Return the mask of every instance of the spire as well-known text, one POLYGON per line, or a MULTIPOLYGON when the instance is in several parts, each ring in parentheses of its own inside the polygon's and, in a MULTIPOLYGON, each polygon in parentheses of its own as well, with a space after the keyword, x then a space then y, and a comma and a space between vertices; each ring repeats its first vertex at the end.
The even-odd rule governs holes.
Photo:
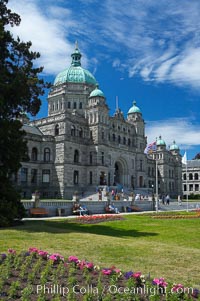
POLYGON ((79 50, 78 46, 78 42, 76 40, 75 45, 75 49, 73 53, 72 54, 71 53, 72 61, 71 65, 74 66, 81 66, 81 56, 82 56, 79 50))
POLYGON ((75 50, 78 50, 78 41, 76 39, 75 44, 75 50))
POLYGON ((119 108, 118 103, 118 96, 116 96, 116 110, 117 112, 119 108))

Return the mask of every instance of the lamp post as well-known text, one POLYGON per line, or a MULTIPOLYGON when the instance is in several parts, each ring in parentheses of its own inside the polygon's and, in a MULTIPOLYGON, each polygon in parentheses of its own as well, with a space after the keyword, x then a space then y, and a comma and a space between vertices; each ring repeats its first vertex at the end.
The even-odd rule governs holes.
POLYGON ((156 197, 155 195, 156 201, 156 212, 158 212, 158 166, 157 157, 157 153, 156 156, 156 197))

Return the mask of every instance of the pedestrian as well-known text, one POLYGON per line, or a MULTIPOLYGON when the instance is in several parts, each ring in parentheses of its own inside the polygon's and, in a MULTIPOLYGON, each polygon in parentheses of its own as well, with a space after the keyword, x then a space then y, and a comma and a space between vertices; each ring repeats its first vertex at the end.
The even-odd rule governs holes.
POLYGON ((166 204, 169 205, 170 201, 170 196, 168 194, 166 197, 166 204))
POLYGON ((178 195, 178 205, 181 205, 182 204, 182 200, 180 195, 178 195))

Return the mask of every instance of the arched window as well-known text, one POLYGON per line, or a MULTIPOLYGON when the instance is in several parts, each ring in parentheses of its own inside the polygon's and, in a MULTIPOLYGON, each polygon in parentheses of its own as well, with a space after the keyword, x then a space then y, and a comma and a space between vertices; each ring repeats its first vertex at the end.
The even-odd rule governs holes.
POLYGON ((123 137, 123 144, 126 145, 126 139, 127 138, 123 137))
POLYGON ((77 103, 75 101, 73 104, 73 108, 76 109, 77 107, 77 103))
POLYGON ((69 110, 71 107, 71 102, 68 102, 67 106, 69 110))
POLYGON ((38 152, 36 147, 32 148, 31 156, 31 160, 33 161, 37 161, 38 152))
POLYGON ((198 180, 198 173, 195 173, 194 175, 194 179, 197 180, 198 180))
POLYGON ((73 181, 76 186, 79 182, 79 172, 78 171, 74 171, 73 180, 73 181))
POLYGON ((79 109, 82 109, 82 102, 80 102, 79 105, 79 109))
POLYGON ((79 152, 80 151, 76 150, 74 152, 74 162, 77 163, 79 162, 79 152))
POLYGON ((75 126, 73 124, 71 127, 71 136, 75 136, 75 126))
POLYGON ((128 139, 128 146, 132 145, 131 144, 131 141, 129 137, 128 139))
POLYGON ((183 180, 186 180, 186 173, 184 173, 183 176, 183 180))
POLYGON ((89 176, 89 184, 92 185, 93 183, 93 176, 92 171, 90 171, 89 176))
POLYGON ((121 142, 121 138, 122 137, 118 136, 118 141, 119 145, 121 142))
POLYGON ((193 174, 191 173, 189 173, 189 180, 193 180, 193 174))
POLYGON ((83 129, 81 127, 79 130, 79 137, 83 137, 83 129))
POLYGON ((45 148, 44 151, 44 160, 45 162, 49 162, 50 160, 50 149, 49 148, 45 148))
POLYGON ((55 136, 59 135, 59 126, 58 123, 55 127, 55 136))

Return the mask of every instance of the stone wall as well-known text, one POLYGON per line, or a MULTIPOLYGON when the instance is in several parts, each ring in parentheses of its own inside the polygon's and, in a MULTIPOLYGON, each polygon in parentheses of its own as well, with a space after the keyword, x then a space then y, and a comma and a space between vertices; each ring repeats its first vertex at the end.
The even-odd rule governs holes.
MULTIPOLYGON (((57 200, 41 200, 39 204, 39 207, 48 209, 49 215, 50 216, 54 216, 58 215, 58 209, 62 209, 62 216, 67 216, 72 215, 72 213, 73 201, 57 200)), ((92 215, 93 214, 104 214, 105 212, 105 206, 109 203, 105 201, 87 201, 81 202, 80 200, 80 203, 84 203, 92 215)), ((151 206, 153 206, 151 201, 137 201, 139 202, 135 202, 135 205, 139 207, 142 211, 150 211, 154 208, 151 206)), ((114 201, 114 206, 117 207, 120 212, 124 212, 124 206, 130 206, 132 202, 128 201, 114 201)), ((33 207, 34 202, 31 200, 23 200, 22 202, 28 214, 29 209, 33 207)))

